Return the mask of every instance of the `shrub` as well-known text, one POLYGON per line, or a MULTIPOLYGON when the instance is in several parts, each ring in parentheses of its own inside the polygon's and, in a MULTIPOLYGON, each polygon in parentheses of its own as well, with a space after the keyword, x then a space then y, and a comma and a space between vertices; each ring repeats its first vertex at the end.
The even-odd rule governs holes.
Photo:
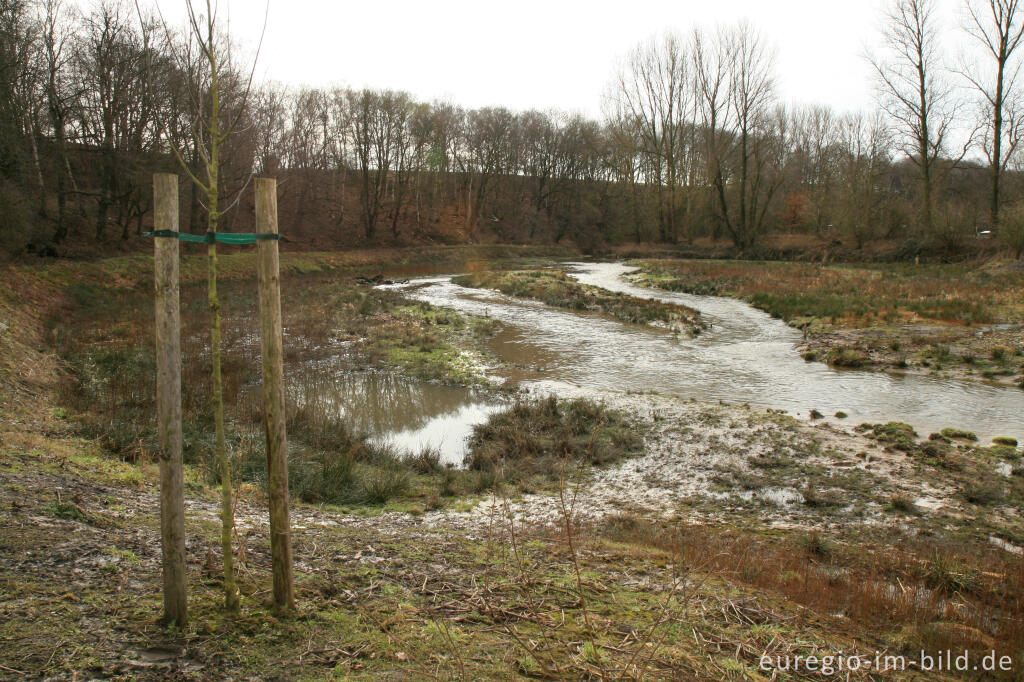
POLYGON ((458 493, 458 482, 459 478, 454 470, 448 469, 443 470, 439 485, 439 492, 442 497, 455 497, 458 493))
POLYGON ((971 591, 977 587, 979 575, 977 571, 961 565, 957 562, 948 558, 945 554, 936 550, 934 557, 929 563, 925 577, 927 582, 932 588, 949 595, 964 591, 971 591))
POLYGON ((947 363, 953 360, 953 356, 951 352, 948 344, 940 343, 935 343, 928 353, 936 362, 937 366, 939 364, 947 363))
POLYGON ((799 542, 808 553, 816 557, 826 558, 832 555, 833 549, 831 543, 827 540, 818 532, 814 532, 800 537, 799 542))
POLYGON ((337 411, 315 399, 307 396, 306 401, 294 407, 288 411, 286 424, 289 437, 301 441, 307 445, 318 450, 349 453, 352 458, 360 461, 368 458, 371 454, 364 439, 356 436, 337 415, 337 411))
POLYGON ((0 179, 0 242, 0 258, 16 256, 23 253, 34 237, 32 212, 22 191, 15 185, 4 179, 0 179))
POLYGON ((468 444, 466 464, 469 469, 478 471, 502 470, 507 481, 533 474, 557 476, 568 466, 580 464, 601 465, 641 451, 642 442, 635 425, 623 415, 591 400, 579 399, 561 402, 552 396, 543 399, 518 402, 507 410, 494 414, 486 423, 476 426, 468 444))
POLYGON ((823 491, 809 483, 800 491, 805 505, 816 508, 834 507, 842 504, 842 500, 837 492, 833 491, 823 491))
POLYGON ((577 310, 590 310, 604 313, 624 322, 642 324, 661 323, 678 330, 687 330, 696 336, 704 325, 700 318, 699 312, 686 306, 639 298, 582 284, 563 272, 543 270, 505 272, 480 272, 453 278, 453 283, 469 287, 495 289, 507 295, 537 299, 549 305, 577 310))
POLYGON ((77 521, 86 521, 87 518, 76 504, 60 501, 55 501, 44 508, 45 511, 58 518, 77 521))
POLYGON ((441 462, 441 452, 436 448, 424 447, 420 452, 407 460, 408 464, 417 472, 423 474, 430 474, 442 471, 444 467, 441 462))
POLYGON ((862 424, 855 429, 861 432, 868 432, 870 436, 881 442, 891 445, 895 449, 910 453, 916 452, 919 448, 916 439, 918 435, 910 424, 898 422, 890 422, 883 424, 862 424))
POLYGON ((916 513, 918 510, 912 498, 906 495, 896 493, 890 498, 889 507, 894 510, 906 513, 916 513))
POLYGON ((826 355, 825 359, 828 364, 835 367, 854 368, 859 368, 865 366, 869 361, 868 357, 862 352, 855 349, 840 348, 830 349, 826 355))
POLYGON ((917 454, 923 458, 930 465, 937 466, 950 471, 963 471, 963 457, 958 457, 954 448, 946 442, 938 441, 930 441, 921 446, 920 450, 917 454))
POLYGON ((945 428, 941 430, 941 435, 949 439, 958 439, 972 441, 977 441, 978 439, 977 435, 972 432, 964 430, 952 428, 945 428))
POLYGON ((1003 487, 1000 482, 987 477, 980 480, 969 482, 962 492, 964 499, 973 504, 980 506, 990 506, 998 503, 1002 501, 1004 497, 1003 487))
POLYGON ((407 491, 410 485, 410 477, 407 470, 396 467, 381 467, 365 477, 362 483, 362 491, 364 500, 370 504, 383 504, 407 491))
POLYGON ((974 450, 974 454, 981 457, 989 457, 1009 461, 1017 460, 1020 456, 1015 446, 998 444, 995 444, 989 447, 979 447, 974 450))
POLYGON ((293 461, 289 465, 289 486, 291 494, 302 501, 310 503, 341 503, 353 501, 353 485, 356 477, 354 460, 346 453, 321 453, 313 459, 293 461))

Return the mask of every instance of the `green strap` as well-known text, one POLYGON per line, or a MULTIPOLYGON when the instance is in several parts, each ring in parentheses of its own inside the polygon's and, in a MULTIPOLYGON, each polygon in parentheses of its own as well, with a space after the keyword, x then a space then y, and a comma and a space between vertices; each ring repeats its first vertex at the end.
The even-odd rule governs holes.
POLYGON ((159 230, 145 233, 144 236, 151 237, 174 238, 184 242, 195 243, 211 243, 215 242, 236 245, 253 244, 260 240, 281 240, 280 234, 263 233, 234 233, 208 232, 203 235, 196 235, 168 230, 159 230))

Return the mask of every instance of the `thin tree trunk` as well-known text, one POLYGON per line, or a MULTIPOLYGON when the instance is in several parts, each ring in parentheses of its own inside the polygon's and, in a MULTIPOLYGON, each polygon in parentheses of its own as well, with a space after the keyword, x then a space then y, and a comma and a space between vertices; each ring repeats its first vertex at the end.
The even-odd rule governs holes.
MULTIPOLYGON (((216 448, 215 460, 221 476, 221 512, 222 528, 221 539, 225 601, 225 608, 231 613, 240 609, 240 595, 235 581, 232 543, 234 526, 233 507, 233 495, 230 464, 227 454, 221 364, 221 322, 220 305, 217 290, 217 274, 218 264, 216 242, 212 240, 208 246, 208 303, 211 320, 211 349, 213 394, 216 448)), ((208 214, 208 231, 215 234, 218 226, 219 160, 219 98, 216 64, 211 67, 211 141, 208 168, 209 184, 207 190, 208 214)), ((209 40, 213 42, 212 30, 209 40)))
POLYGON ((1000 185, 1002 166, 1002 134, 1003 118, 1002 114, 1004 81, 1004 71, 1005 61, 1001 57, 998 66, 996 93, 994 105, 993 137, 992 177, 990 212, 990 222, 994 231, 998 228, 999 222, 1000 192, 1000 185))

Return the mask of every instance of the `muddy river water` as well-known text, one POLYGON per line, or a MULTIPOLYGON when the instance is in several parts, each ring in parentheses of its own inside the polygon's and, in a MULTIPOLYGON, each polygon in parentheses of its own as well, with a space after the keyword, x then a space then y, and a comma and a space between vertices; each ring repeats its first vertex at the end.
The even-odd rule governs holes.
MULTIPOLYGON (((595 314, 560 309, 490 291, 455 286, 449 277, 421 278, 402 286, 409 296, 435 305, 496 319, 503 329, 490 342, 490 350, 514 369, 509 378, 538 391, 572 390, 655 392, 702 400, 742 403, 783 410, 806 418, 812 408, 828 415, 846 411, 848 424, 897 420, 910 423, 923 435, 950 426, 974 430, 983 441, 999 435, 1024 439, 1024 390, 929 376, 833 369, 820 362, 805 362, 795 349, 802 333, 738 300, 660 291, 633 285, 623 278, 632 268, 614 263, 573 264, 578 281, 631 295, 687 305, 699 310, 711 329, 693 339, 649 326, 626 324, 595 314)), ((413 449, 424 443, 439 443, 446 461, 460 461, 464 435, 492 409, 472 391, 446 390, 445 396, 423 396, 419 402, 430 406, 410 424, 370 429, 413 449)))

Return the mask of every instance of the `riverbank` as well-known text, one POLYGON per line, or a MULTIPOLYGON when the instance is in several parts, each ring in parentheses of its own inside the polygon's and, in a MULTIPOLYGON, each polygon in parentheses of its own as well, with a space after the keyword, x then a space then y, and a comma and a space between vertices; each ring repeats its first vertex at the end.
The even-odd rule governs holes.
POLYGON ((637 260, 640 272, 631 278, 635 283, 669 291, 739 298, 801 330, 805 336, 799 350, 808 361, 822 361, 834 366, 914 373, 1024 387, 1024 273, 1012 263, 988 266, 883 264, 875 265, 834 265, 776 262, 637 260))
MULTIPOLYGON (((1024 477, 1016 447, 989 448, 954 433, 931 440, 892 423, 862 429, 804 422, 766 410, 651 394, 558 390, 561 407, 537 406, 481 432, 483 445, 504 441, 514 449, 548 454, 544 479, 473 488, 488 468, 414 475, 409 488, 387 502, 310 502, 297 497, 293 515, 299 614, 279 619, 268 610, 269 548, 264 495, 257 479, 240 486, 236 511, 243 614, 231 619, 219 611, 217 498, 197 462, 186 476, 190 626, 181 632, 157 627, 160 601, 156 471, 151 449, 125 438, 126 449, 114 449, 88 422, 109 413, 99 399, 68 406, 62 385, 78 371, 58 351, 67 344, 47 311, 69 324, 76 309, 95 320, 93 334, 75 342, 137 358, 148 342, 144 318, 117 312, 148 308, 146 270, 141 266, 133 286, 81 266, 80 277, 9 294, 8 363, 0 428, 0 677, 124 676, 134 678, 423 678, 486 679, 524 677, 771 678, 760 657, 884 651, 913 658, 923 649, 992 650, 1024 662, 1024 562, 1019 554, 1024 477), (609 426, 597 440, 619 453, 608 458, 587 441, 609 426), (560 460, 566 446, 582 456, 560 460), (67 289, 88 284, 76 300, 67 289)), ((285 261, 285 285, 310 305, 287 307, 291 360, 325 360, 325 346, 346 349, 356 365, 374 361, 376 371, 414 376, 423 366, 375 350, 379 330, 394 327, 400 348, 430 356, 440 348, 481 352, 480 372, 432 375, 433 381, 476 385, 489 375, 486 338, 495 324, 356 285, 354 268, 302 274, 308 261, 285 261)), ((345 422, 293 421, 295 453, 337 451, 345 422)), ((245 333, 244 280, 239 279, 229 346, 237 361, 238 396, 245 396, 251 344, 245 333)), ((96 395, 120 395, 145 413, 148 388, 112 373, 96 395)), ((910 666, 891 679, 954 679, 910 666)), ((203 374, 201 343, 195 340, 195 380, 203 374)), ((543 458, 524 463, 498 457, 506 469, 525 469, 543 458)), ((259 452, 259 438, 237 442, 237 450, 259 452)), ((377 274, 385 265, 362 261, 360 274, 377 274)), ((201 388, 192 413, 201 421, 201 388)), ((819 679, 806 670, 791 679, 819 679)), ((867 668, 849 679, 871 679, 867 668)))

